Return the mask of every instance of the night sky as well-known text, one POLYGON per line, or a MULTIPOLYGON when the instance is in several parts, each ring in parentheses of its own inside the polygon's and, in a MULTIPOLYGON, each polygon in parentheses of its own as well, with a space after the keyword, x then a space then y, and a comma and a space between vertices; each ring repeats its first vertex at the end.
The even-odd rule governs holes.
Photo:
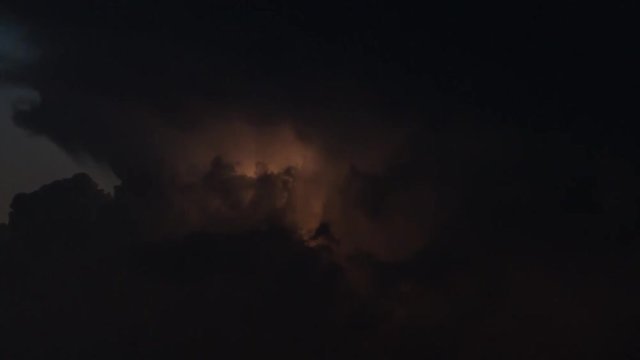
POLYGON ((9 359, 242 358, 265 356, 310 359, 640 359, 640 208, 637 88, 638 80, 637 7, 632 1, 592 5, 579 2, 485 4, 458 2, 408 6, 386 1, 297 2, 247 1, 197 2, 90 0, 61 4, 42 1, 0 1, 0 332, 0 357, 9 359))

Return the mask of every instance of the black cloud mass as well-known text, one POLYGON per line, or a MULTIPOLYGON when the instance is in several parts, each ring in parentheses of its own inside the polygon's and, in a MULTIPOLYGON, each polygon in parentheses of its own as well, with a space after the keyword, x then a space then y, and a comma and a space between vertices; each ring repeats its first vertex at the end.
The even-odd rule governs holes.
POLYGON ((638 49, 631 44, 634 5, 622 3, 594 9, 584 5, 499 5, 454 3, 408 8, 379 1, 290 5, 283 2, 235 2, 200 5, 155 1, 93 1, 65 5, 22 1, 0 7, 28 29, 38 57, 5 73, 6 78, 37 90, 39 103, 34 107, 15 106, 14 121, 20 128, 46 137, 73 156, 89 158, 110 168, 122 182, 112 193, 102 190, 87 174, 78 174, 13 197, 8 224, 0 225, 0 352, 6 359, 223 358, 278 357, 282 358, 393 359, 632 359, 640 357, 639 179, 636 110, 632 103, 638 49))

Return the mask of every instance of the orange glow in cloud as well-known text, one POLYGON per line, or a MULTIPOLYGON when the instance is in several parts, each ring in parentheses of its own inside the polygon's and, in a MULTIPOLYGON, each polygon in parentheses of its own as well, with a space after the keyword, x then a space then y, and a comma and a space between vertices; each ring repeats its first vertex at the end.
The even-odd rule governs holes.
POLYGON ((377 152, 391 153, 388 143, 377 142, 367 147, 353 146, 357 149, 339 156, 340 151, 333 151, 309 140, 302 141, 292 126, 283 123, 260 126, 237 120, 230 120, 206 125, 196 131, 185 133, 168 133, 160 135, 166 147, 165 156, 171 171, 172 187, 178 185, 174 201, 181 210, 189 229, 202 228, 215 231, 252 228, 262 223, 265 217, 276 213, 286 225, 297 230, 302 238, 309 239, 322 222, 330 223, 332 232, 341 244, 337 251, 344 254, 354 251, 370 251, 382 258, 398 258, 412 252, 422 244, 423 225, 405 217, 405 204, 420 197, 415 194, 406 194, 392 201, 381 219, 372 219, 362 211, 359 195, 344 192, 362 191, 359 182, 354 189, 344 189, 345 181, 354 176, 350 169, 351 165, 374 172, 376 167, 383 168, 385 164, 377 164, 366 158, 367 149, 371 148, 372 157, 381 158, 377 152), (212 160, 217 157, 230 166, 228 184, 213 192, 201 183, 211 170, 212 160), (271 187, 265 190, 262 175, 271 176, 271 187))

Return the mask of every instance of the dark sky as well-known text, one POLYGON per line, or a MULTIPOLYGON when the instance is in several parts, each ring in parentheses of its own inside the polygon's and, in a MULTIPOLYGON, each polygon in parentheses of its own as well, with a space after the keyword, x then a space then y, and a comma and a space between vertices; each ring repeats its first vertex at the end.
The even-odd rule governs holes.
POLYGON ((4 278, 2 322, 16 327, 9 356, 33 358, 53 350, 68 358, 243 356, 266 354, 303 358, 440 358, 444 359, 635 358, 639 356, 638 228, 640 203, 637 92, 639 48, 635 40, 637 7, 632 1, 594 5, 578 2, 488 4, 455 2, 408 6, 381 1, 290 3, 281 1, 192 3, 186 1, 92 1, 60 3, 24 1, 0 5, 0 125, 2 181, 0 207, 12 210, 0 232, 4 278), (67 323, 57 335, 41 339, 31 328, 53 329, 67 323))

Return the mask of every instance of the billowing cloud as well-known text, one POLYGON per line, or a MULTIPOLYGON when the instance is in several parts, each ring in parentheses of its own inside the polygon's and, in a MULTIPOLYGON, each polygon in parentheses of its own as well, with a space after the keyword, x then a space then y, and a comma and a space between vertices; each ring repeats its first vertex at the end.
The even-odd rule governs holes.
POLYGON ((46 136, 74 157, 84 157, 109 167, 124 183, 119 191, 153 235, 176 236, 199 230, 222 231, 252 228, 274 220, 308 239, 321 223, 330 223, 344 254, 366 250, 386 259, 402 258, 424 245, 430 220, 416 214, 432 211, 427 186, 388 183, 401 175, 389 174, 407 151, 407 140, 412 128, 407 114, 393 111, 385 104, 374 105, 377 95, 340 78, 345 65, 334 64, 336 73, 320 80, 317 59, 306 58, 309 51, 323 51, 319 55, 328 62, 332 56, 311 35, 295 29, 276 17, 245 19, 243 14, 237 14, 239 21, 264 21, 270 24, 268 34, 242 32, 232 24, 222 21, 216 31, 201 33, 197 27, 176 29, 171 38, 159 42, 155 35, 140 31, 121 36, 97 27, 91 31, 92 42, 87 42, 83 33, 47 33, 49 42, 29 81, 43 96, 38 108, 19 111, 15 123, 34 133, 46 136), (285 46, 280 55, 253 54, 252 46, 275 48, 285 46), (284 60, 297 62, 294 67, 282 67, 284 60), (255 65, 253 76, 242 70, 255 65), (203 62, 194 69, 194 60, 203 62))

